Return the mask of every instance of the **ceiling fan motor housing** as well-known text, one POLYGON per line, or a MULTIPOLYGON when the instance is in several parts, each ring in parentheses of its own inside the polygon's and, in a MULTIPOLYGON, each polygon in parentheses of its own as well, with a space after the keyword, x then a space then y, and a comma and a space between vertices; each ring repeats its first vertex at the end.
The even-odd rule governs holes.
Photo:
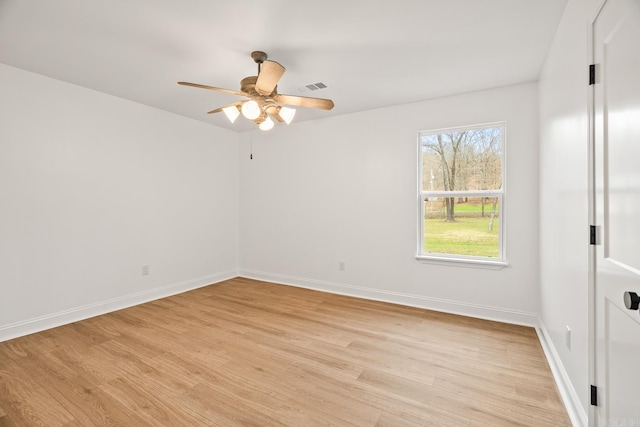
POLYGON ((241 91, 247 94, 252 95, 259 96, 255 89, 256 81, 257 83, 257 76, 250 76, 241 80, 240 87, 241 85, 241 91))

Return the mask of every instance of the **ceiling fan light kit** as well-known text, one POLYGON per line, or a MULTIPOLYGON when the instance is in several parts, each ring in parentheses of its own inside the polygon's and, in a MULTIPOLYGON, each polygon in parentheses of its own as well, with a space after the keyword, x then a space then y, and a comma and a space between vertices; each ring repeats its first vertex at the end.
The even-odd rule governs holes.
POLYGON ((255 100, 249 100, 243 104, 241 110, 244 117, 250 120, 254 120, 261 116, 262 110, 258 104, 255 100))
POLYGON ((294 117, 296 113, 296 110, 292 108, 284 106, 281 106, 279 110, 279 114, 281 118, 286 122, 284 123, 290 124, 294 117))
POLYGON ((240 114, 238 107, 234 105, 235 106, 229 106, 222 109, 225 114, 231 123, 234 123, 237 118, 240 114))
POLYGON ((241 115, 257 124, 261 130, 271 130, 275 124, 271 117, 282 123, 291 124, 297 110, 286 105, 299 107, 314 108, 330 110, 334 107, 333 101, 329 99, 315 98, 287 95, 277 93, 277 84, 285 71, 285 67, 274 61, 268 61, 266 52, 254 51, 251 55, 252 59, 258 64, 258 75, 247 77, 241 80, 239 91, 186 82, 178 82, 178 84, 246 97, 250 100, 237 102, 209 111, 209 115, 223 111, 232 124, 241 115))
POLYGON ((272 129, 274 127, 274 123, 271 119, 271 118, 267 116, 262 123, 259 124, 259 128, 264 131, 272 129))

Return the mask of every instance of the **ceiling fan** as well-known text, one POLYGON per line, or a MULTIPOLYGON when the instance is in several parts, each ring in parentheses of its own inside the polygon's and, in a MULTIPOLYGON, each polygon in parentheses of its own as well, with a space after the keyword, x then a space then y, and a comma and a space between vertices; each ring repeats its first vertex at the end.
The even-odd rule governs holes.
POLYGON ((178 82, 178 84, 241 96, 249 98, 248 100, 240 101, 209 111, 208 115, 223 111, 232 123, 240 114, 253 121, 263 130, 270 130, 274 125, 272 117, 279 122, 290 123, 295 115, 295 109, 287 106, 314 108, 330 110, 334 107, 333 101, 329 99, 315 98, 281 94, 277 93, 277 84, 285 71, 285 67, 274 61, 267 60, 267 54, 260 51, 251 52, 252 59, 258 64, 258 75, 247 77, 241 80, 239 91, 186 82, 178 82))

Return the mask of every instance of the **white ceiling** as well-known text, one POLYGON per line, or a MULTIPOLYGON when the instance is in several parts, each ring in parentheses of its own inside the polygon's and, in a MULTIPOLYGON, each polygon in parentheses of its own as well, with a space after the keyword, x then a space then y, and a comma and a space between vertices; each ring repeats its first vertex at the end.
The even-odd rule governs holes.
POLYGON ((311 1, 295 0, 106 0, 0 0, 0 62, 68 82, 238 131, 254 129, 256 125, 241 117, 232 126, 222 114, 206 115, 206 111, 240 99, 233 95, 176 85, 176 81, 186 81, 238 90, 242 78, 256 74, 257 66, 249 56, 252 51, 261 50, 288 69, 278 84, 278 93, 334 99, 335 108, 330 111, 299 108, 295 122, 413 102, 437 97, 536 80, 566 4, 566 0, 398 0, 394 1, 336 0, 311 1), (328 88, 311 92, 301 90, 305 85, 322 81, 328 88))

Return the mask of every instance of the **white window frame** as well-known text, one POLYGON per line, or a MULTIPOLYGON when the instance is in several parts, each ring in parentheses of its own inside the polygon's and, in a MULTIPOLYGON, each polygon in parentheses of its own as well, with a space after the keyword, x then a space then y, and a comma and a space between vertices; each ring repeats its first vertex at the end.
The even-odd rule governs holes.
POLYGON ((457 263, 466 266, 474 266, 499 269, 508 265, 506 258, 506 240, 505 236, 506 212, 505 200, 506 186, 506 152, 507 130, 506 122, 489 123, 424 131, 419 131, 417 137, 418 169, 417 189, 418 195, 418 233, 416 259, 422 261, 443 264, 457 263), (421 136, 488 128, 495 128, 502 127, 502 139, 501 154, 502 176, 501 188, 497 190, 467 191, 423 191, 422 187, 423 171, 423 164, 421 136), (497 197, 500 208, 498 226, 498 258, 453 254, 445 254, 424 252, 424 214, 424 202, 427 197, 497 197))

